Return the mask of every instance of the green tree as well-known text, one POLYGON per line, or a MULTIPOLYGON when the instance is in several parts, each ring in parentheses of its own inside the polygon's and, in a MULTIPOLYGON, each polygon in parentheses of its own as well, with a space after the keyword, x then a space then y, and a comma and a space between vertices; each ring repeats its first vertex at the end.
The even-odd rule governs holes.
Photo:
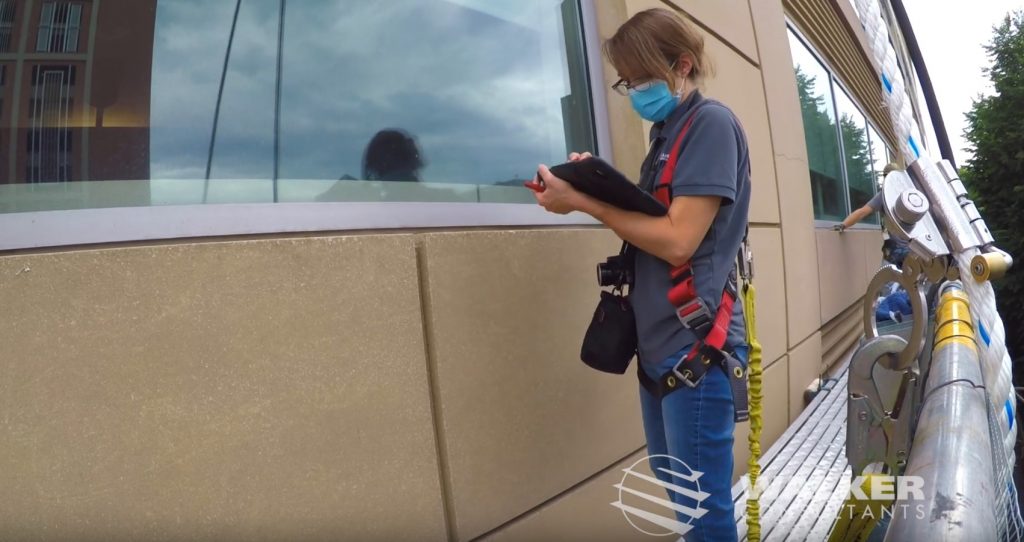
POLYGON ((848 183, 851 193, 851 210, 856 209, 866 204, 874 194, 872 186, 872 163, 863 119, 856 119, 844 114, 840 117, 840 128, 842 135, 846 162, 848 183))
POLYGON ((837 195, 841 196, 841 190, 837 189, 841 184, 841 172, 835 122, 829 112, 831 108, 829 95, 814 92, 817 86, 815 77, 804 72, 800 66, 795 66, 795 72, 809 162, 816 217, 828 217, 845 218, 845 207, 842 199, 836 199, 837 195))
POLYGON ((961 174, 999 246, 1014 255, 1017 264, 1006 277, 996 283, 998 307, 1006 328, 1007 344, 1011 354, 1018 357, 1024 355, 1024 241, 1024 134, 1024 111, 1024 12, 1013 12, 994 31, 994 38, 985 48, 993 64, 986 71, 993 84, 994 94, 977 99, 967 116, 968 124, 965 134, 974 152, 973 158, 968 161, 961 174))

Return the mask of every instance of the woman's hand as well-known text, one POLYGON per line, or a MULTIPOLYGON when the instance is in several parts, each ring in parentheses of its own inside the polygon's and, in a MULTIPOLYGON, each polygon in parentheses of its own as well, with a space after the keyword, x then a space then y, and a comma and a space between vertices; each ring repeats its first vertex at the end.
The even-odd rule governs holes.
POLYGON ((593 157, 590 152, 577 153, 578 152, 573 152, 569 154, 568 158, 570 162, 578 161, 593 157))
MULTIPOLYGON (((566 214, 579 210, 584 203, 585 196, 574 188, 566 181, 552 174, 548 168, 543 164, 538 167, 538 175, 544 187, 542 191, 533 193, 538 203, 548 211, 557 214, 566 214)), ((569 159, 572 160, 572 154, 569 159)))

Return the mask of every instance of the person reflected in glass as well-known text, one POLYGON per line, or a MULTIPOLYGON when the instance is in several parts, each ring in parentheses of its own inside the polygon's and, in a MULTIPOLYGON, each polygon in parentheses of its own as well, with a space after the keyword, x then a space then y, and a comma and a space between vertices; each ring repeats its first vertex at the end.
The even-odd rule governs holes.
MULTIPOLYGON (((328 189, 316 197, 316 201, 326 202, 358 200, 369 196, 356 187, 360 185, 372 185, 376 183, 351 183, 355 181, 421 182, 420 170, 426 165, 414 136, 403 130, 395 128, 381 129, 371 138, 363 154, 361 180, 346 172, 328 189)), ((386 201, 395 197, 385 186, 373 189, 375 194, 370 197, 375 200, 386 201)))
MULTIPOLYGON (((605 53, 621 79, 611 88, 629 99, 638 116, 652 123, 650 151, 640 170, 640 186, 663 195, 668 202, 668 215, 655 217, 624 210, 579 192, 540 164, 538 173, 542 189, 534 194, 539 204, 552 213, 585 212, 606 225, 619 237, 637 248, 630 297, 636 318, 640 370, 653 382, 669 378, 702 337, 683 324, 667 294, 675 287, 673 269, 689 264, 693 281, 687 307, 701 300, 708 314, 715 316, 733 271, 735 259, 746 233, 751 191, 749 154, 746 136, 732 111, 722 103, 704 98, 698 88, 711 69, 702 35, 675 12, 664 9, 650 9, 633 15, 605 44, 605 53), (670 179, 662 179, 671 152, 677 159, 670 179), (676 154, 672 149, 687 125, 676 154)), ((727 373, 718 362, 695 381, 660 397, 641 382, 639 393, 650 467, 667 488, 690 485, 695 479, 687 474, 699 472, 699 492, 668 491, 676 506, 678 534, 686 533, 686 540, 736 541, 737 535, 731 488, 733 470, 734 404, 727 373)), ((724 347, 745 365, 748 349, 741 303, 734 303, 731 314, 723 313, 717 337, 726 334, 724 347)), ((569 160, 585 159, 589 153, 571 153, 569 160)), ((711 359, 702 347, 706 366, 711 359)))
POLYGON ((415 138, 407 132, 400 129, 391 128, 378 131, 368 143, 363 159, 362 179, 367 180, 393 181, 404 182, 417 182, 421 181, 419 172, 425 164, 415 138))

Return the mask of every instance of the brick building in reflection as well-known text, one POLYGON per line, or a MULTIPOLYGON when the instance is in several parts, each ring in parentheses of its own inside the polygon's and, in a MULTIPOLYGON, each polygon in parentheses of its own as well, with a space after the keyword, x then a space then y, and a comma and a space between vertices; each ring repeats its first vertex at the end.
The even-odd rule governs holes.
POLYGON ((85 0, 62 2, 31 0, 0 0, 0 183, 48 183, 90 180, 149 179, 149 130, 151 74, 156 0, 85 0))

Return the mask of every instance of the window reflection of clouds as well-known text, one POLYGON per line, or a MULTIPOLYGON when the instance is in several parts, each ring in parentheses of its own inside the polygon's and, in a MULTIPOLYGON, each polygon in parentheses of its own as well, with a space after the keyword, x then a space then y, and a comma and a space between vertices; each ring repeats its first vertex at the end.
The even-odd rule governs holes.
POLYGON ((154 179, 163 178, 199 179, 204 177, 215 103, 234 5, 229 2, 210 2, 206 0, 158 1, 154 42, 151 105, 151 175, 154 179))
POLYGON ((378 130, 398 126, 417 137, 428 164, 422 174, 424 181, 493 183, 530 175, 536 162, 562 159, 566 151, 559 99, 568 92, 563 72, 558 5, 548 1, 529 27, 447 2, 351 2, 291 3, 286 18, 284 51, 285 67, 282 95, 282 178, 338 178, 346 174, 358 178, 365 145, 378 130), (559 62, 543 62, 553 54, 559 62))
MULTIPOLYGON (((416 136, 427 162, 421 178, 426 181, 489 184, 531 175, 536 162, 563 160, 566 150, 560 98, 569 93, 559 1, 545 0, 510 13, 507 4, 485 12, 463 6, 487 5, 476 1, 354 1, 288 2, 285 20, 280 130, 280 177, 287 179, 337 179, 346 174, 359 178, 365 145, 378 130, 397 126, 416 136)), ((158 3, 153 70, 151 175, 155 179, 203 179, 215 104, 235 2, 175 0, 158 3)), ((244 0, 242 5, 225 80, 211 178, 269 179, 272 175, 274 98, 278 0, 244 0)))

